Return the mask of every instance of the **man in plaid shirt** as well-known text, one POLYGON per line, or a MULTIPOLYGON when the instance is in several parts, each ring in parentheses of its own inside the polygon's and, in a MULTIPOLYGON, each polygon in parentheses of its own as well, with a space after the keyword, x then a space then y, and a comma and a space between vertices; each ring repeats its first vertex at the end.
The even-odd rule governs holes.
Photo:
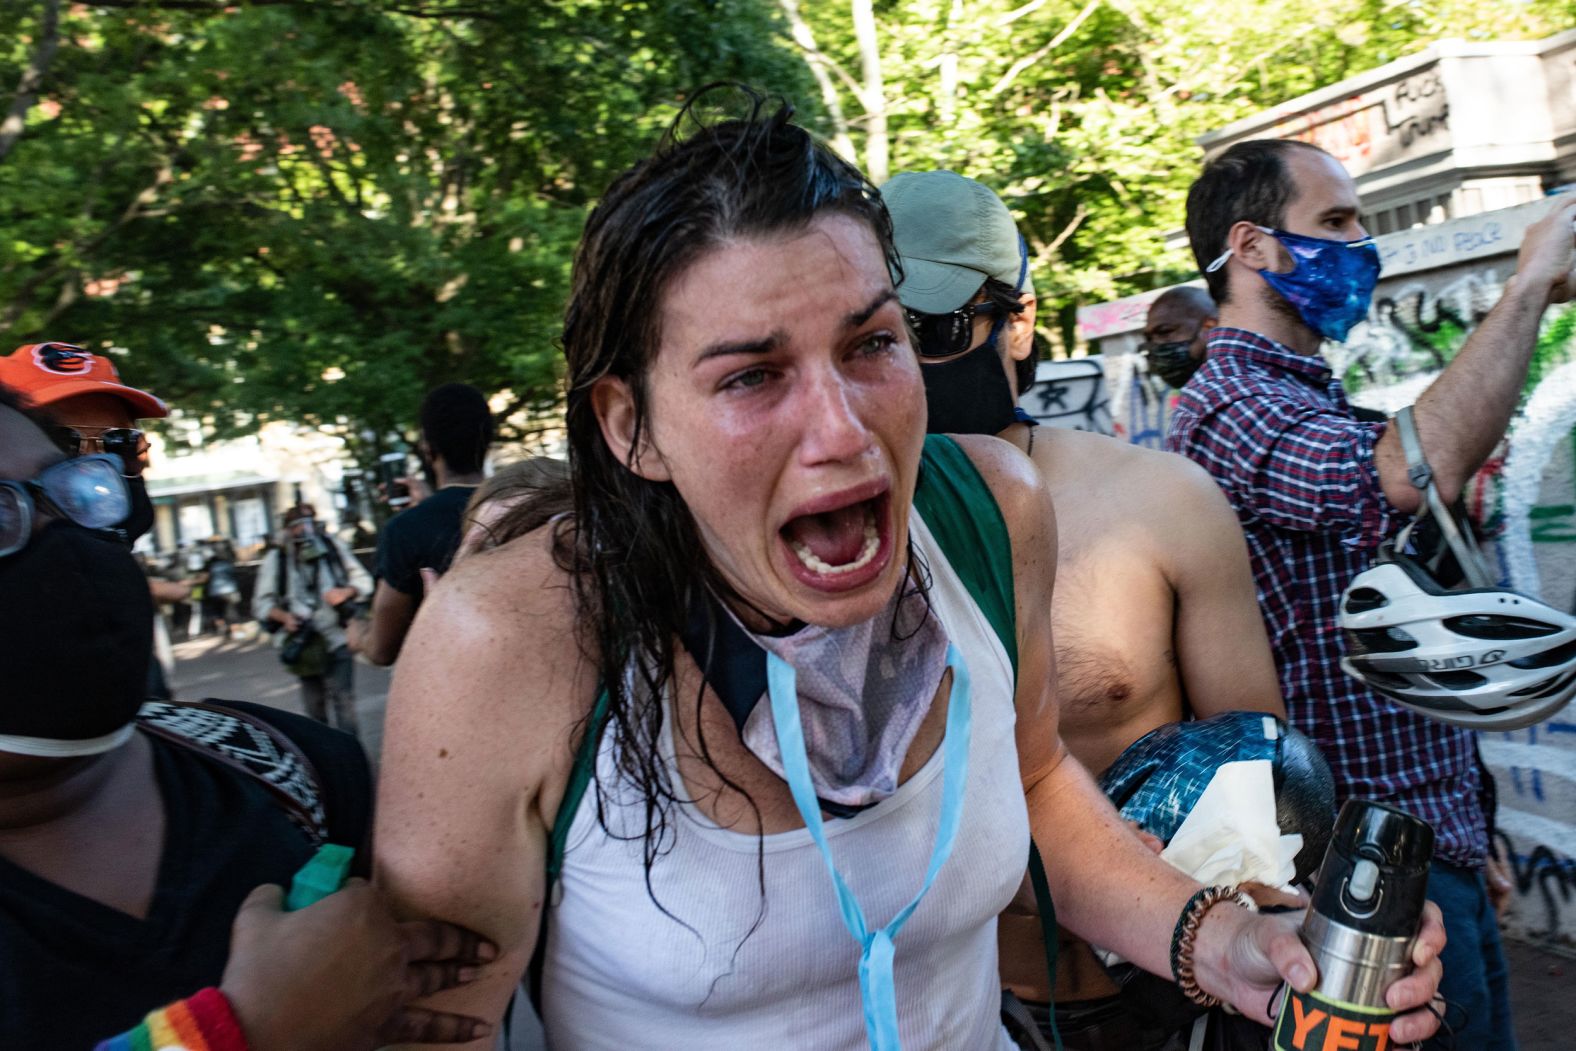
MULTIPOLYGON (((1339 796, 1387 800, 1432 823, 1438 839, 1428 893, 1444 912, 1448 935, 1441 993, 1468 1016, 1450 1012, 1458 1047, 1513 1050, 1503 956, 1482 873, 1490 847, 1474 735, 1394 705, 1343 673, 1337 615, 1342 591, 1420 506, 1420 494, 1409 481, 1398 434, 1384 423, 1359 422, 1319 351, 1324 338, 1340 340, 1366 313, 1378 272, 1378 255, 1360 222, 1356 185, 1333 156, 1296 141, 1260 140, 1237 144, 1209 163, 1188 194, 1187 228, 1196 258, 1221 311, 1205 363, 1183 389, 1166 444, 1204 466, 1224 489, 1243 527, 1290 718, 1320 745, 1333 768, 1339 796)), ((1573 200, 1562 203, 1528 232, 1503 297, 1414 407, 1422 442, 1444 499, 1451 503, 1502 436, 1516 405, 1544 309, 1573 293, 1573 200)))

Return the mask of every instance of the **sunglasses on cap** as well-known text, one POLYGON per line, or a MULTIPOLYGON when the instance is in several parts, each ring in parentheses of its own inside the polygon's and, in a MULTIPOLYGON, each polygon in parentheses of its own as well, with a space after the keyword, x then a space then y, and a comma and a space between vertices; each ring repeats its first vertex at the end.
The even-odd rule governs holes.
POLYGON ((994 302, 985 301, 977 303, 969 303, 956 310, 941 314, 931 314, 910 310, 905 311, 910 325, 916 336, 917 352, 922 358, 941 358, 956 355, 968 350, 973 342, 973 323, 976 315, 1001 313, 1001 308, 994 302))
POLYGON ((124 521, 130 512, 130 495, 119 458, 109 454, 97 454, 58 462, 44 469, 33 479, 22 481, 0 480, 0 559, 24 548, 31 538, 38 510, 41 506, 80 526, 91 529, 105 529, 124 521))
POLYGON ((51 427, 50 432, 57 446, 69 456, 84 456, 97 451, 119 457, 123 464, 125 475, 132 476, 140 474, 142 470, 141 456, 149 449, 149 443, 143 431, 135 428, 100 428, 97 433, 86 433, 68 426, 51 427))

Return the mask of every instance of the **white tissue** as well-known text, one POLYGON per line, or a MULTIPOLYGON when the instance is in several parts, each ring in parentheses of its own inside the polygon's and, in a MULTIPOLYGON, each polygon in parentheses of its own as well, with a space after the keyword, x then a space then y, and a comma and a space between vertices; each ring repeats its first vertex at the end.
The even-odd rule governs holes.
POLYGON ((1235 884, 1251 880, 1289 891, 1295 874, 1294 860, 1302 845, 1301 834, 1282 835, 1277 824, 1272 764, 1269 760, 1249 760, 1222 764, 1160 857, 1206 885, 1235 884))

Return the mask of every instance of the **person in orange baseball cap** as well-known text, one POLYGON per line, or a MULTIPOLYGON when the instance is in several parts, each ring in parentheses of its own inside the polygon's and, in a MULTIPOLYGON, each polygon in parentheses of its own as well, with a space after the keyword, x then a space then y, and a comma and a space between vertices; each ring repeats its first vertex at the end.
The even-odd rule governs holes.
MULTIPOLYGON (((42 342, 22 346, 0 359, 0 380, 57 421, 53 436, 70 455, 104 451, 122 457, 128 477, 139 475, 146 462, 147 441, 142 431, 135 426, 138 419, 167 417, 169 409, 158 397, 122 383, 112 360, 67 342, 42 342)), ((151 526, 151 506, 146 526, 151 526)))
MULTIPOLYGON (((127 519, 112 530, 130 544, 153 527, 154 510, 141 475, 146 463, 148 443, 144 432, 136 426, 139 419, 168 417, 169 410, 163 401, 149 393, 123 384, 113 361, 72 344, 51 341, 23 345, 8 355, 0 356, 0 384, 11 388, 53 421, 49 436, 70 456, 104 452, 121 458, 132 506, 127 519)), ((150 668, 148 690, 153 699, 171 699, 168 677, 173 665, 167 626, 162 615, 156 618, 156 657, 150 668)), ((153 599, 160 604, 186 601, 193 590, 189 583, 148 578, 153 599)))

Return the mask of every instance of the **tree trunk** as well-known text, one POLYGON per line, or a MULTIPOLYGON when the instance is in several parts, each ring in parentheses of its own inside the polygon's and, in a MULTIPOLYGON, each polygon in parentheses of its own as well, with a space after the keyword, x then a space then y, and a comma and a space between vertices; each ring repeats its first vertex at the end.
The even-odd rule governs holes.
POLYGON ((937 103, 938 116, 944 125, 950 125, 955 121, 959 66, 959 57, 957 51, 959 26, 963 19, 963 0, 954 0, 949 13, 944 43, 945 49, 938 60, 939 88, 937 103))
POLYGON ((58 45, 59 0, 45 0, 40 18, 33 57, 21 78, 11 105, 3 121, 0 121, 0 161, 4 160, 22 134, 27 114, 35 101, 38 89, 51 64, 58 45))
POLYGON ((819 48, 810 27, 801 14, 796 0, 779 0, 779 4, 788 19, 792 36, 796 44, 805 54, 807 64, 818 86, 822 100, 832 126, 830 141, 832 148, 851 162, 857 163, 857 155, 837 90, 831 75, 836 65, 819 48))
POLYGON ((852 0, 852 12, 856 37, 861 57, 863 85, 861 94, 866 116, 866 176, 878 186, 887 180, 889 172, 889 147, 885 98, 876 22, 871 0, 852 0))

